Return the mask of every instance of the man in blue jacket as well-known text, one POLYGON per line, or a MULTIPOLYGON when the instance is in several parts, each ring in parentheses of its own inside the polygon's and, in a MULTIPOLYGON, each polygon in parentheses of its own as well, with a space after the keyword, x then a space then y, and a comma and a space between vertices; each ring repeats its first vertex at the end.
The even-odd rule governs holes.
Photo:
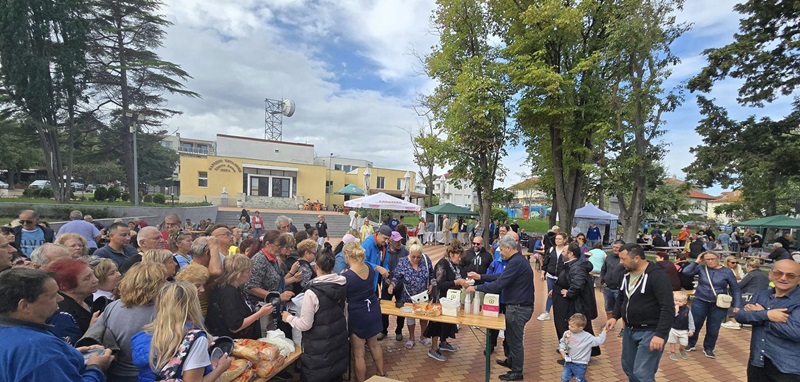
POLYGON ((374 281, 374 287, 377 292, 378 281, 389 277, 389 267, 388 245, 386 245, 392 234, 392 230, 386 225, 381 225, 377 232, 371 236, 367 237, 362 244, 365 251, 365 262, 373 268, 378 274, 374 281))
POLYGON ((86 362, 81 352, 91 350, 86 347, 76 349, 52 333, 45 321, 58 310, 58 302, 64 299, 58 294, 59 288, 55 280, 47 273, 40 270, 20 268, 6 271, 0 274, 0 338, 4 338, 4 343, 0 350, 0 381, 65 381, 106 382, 105 371, 113 360, 110 350, 106 349, 100 354, 92 354, 86 362))
POLYGON ((777 261, 768 276, 776 287, 755 293, 747 304, 735 315, 737 322, 752 325, 752 334, 750 346, 750 354, 747 370, 748 382, 773 381, 800 381, 800 289, 798 285, 800 278, 800 264, 792 260, 777 261))

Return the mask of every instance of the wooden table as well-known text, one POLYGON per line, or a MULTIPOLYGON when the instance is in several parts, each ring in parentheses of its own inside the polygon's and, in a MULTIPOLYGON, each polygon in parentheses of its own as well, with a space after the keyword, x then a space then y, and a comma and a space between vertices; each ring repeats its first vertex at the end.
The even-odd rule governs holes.
POLYGON ((290 354, 286 358, 283 364, 279 367, 272 371, 266 379, 268 380, 280 372, 293 363, 298 360, 302 352, 301 347, 295 344, 295 351, 290 354))
MULTIPOLYGON (((474 326, 487 329, 500 330, 505 330, 505 318, 502 313, 497 317, 491 317, 480 315, 466 314, 455 317, 442 315, 433 317, 413 313, 413 311, 409 312, 404 311, 397 307, 393 301, 381 300, 381 313, 385 315, 390 315, 400 317, 406 317, 450 324, 457 324, 463 326, 474 326)), ((490 353, 491 340, 489 331, 486 329, 485 360, 485 378, 486 382, 490 380, 490 353)), ((405 307, 413 308, 412 304, 406 302, 405 307)), ((463 314, 463 310, 458 313, 463 314)))

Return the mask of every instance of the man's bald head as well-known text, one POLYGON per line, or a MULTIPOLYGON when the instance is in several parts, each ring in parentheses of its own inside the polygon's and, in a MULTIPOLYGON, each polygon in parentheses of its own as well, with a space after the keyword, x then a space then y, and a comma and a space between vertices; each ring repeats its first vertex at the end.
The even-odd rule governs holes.
POLYGON ((509 236, 513 237, 515 241, 519 241, 519 237, 517 233, 512 230, 511 230, 504 236, 509 236))
POLYGON ((31 262, 41 267, 43 267, 50 263, 61 260, 72 259, 74 258, 72 252, 66 247, 60 244, 49 243, 45 243, 35 249, 31 254, 30 258, 31 262))
POLYGON ((791 259, 785 259, 776 262, 769 274, 769 278, 775 285, 776 291, 787 293, 797 287, 800 282, 800 264, 791 259))
POLYGON ((140 250, 144 251, 152 249, 163 249, 166 241, 163 238, 160 232, 156 227, 149 226, 141 229, 137 235, 137 241, 139 245, 140 250))

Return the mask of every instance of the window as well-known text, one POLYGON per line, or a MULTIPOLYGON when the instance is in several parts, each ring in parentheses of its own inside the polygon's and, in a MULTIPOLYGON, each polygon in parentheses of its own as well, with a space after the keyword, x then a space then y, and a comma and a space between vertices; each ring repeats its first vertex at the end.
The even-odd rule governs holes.
POLYGON ((291 179, 287 178, 272 177, 272 189, 271 196, 276 197, 289 198, 291 191, 291 179))
POLYGON ((161 143, 163 147, 170 148, 172 148, 172 142, 170 141, 162 141, 161 143))
POLYGON ((403 178, 397 178, 396 187, 397 185, 397 190, 403 190, 403 178))
POLYGON ((336 164, 335 166, 334 164, 334 169, 337 170, 341 171, 343 168, 344 167, 340 164, 336 164))
POLYGON ((325 189, 326 194, 332 192, 333 182, 334 181, 326 181, 326 191, 325 189))
POLYGON ((208 187, 208 173, 206 172, 198 172, 198 186, 201 187, 208 187))
POLYGON ((204 154, 208 154, 209 150, 209 149, 208 145, 199 145, 198 148, 198 152, 204 154))
POLYGON ((385 177, 377 177, 377 181, 376 188, 382 189, 385 188, 385 177))

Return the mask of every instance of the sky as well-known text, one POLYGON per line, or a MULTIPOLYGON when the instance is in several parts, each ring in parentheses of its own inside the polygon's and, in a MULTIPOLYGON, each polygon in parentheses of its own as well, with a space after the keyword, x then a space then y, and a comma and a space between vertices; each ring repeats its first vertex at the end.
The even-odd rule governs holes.
MULTIPOLYGON (((214 140, 217 133, 264 139, 264 99, 292 99, 297 105, 293 117, 283 119, 283 141, 314 144, 316 155, 371 160, 375 166, 417 171, 408 132, 417 130, 422 122, 412 107, 420 94, 430 93, 436 84, 424 74, 421 58, 429 53, 438 40, 432 32, 430 18, 435 7, 434 0, 238 0, 232 3, 213 0, 169 0, 162 11, 171 24, 159 53, 165 59, 181 65, 193 78, 186 83, 187 88, 200 94, 199 99, 167 95, 169 107, 183 112, 166 122, 170 133, 180 132, 181 137, 214 140)), ((666 83, 668 87, 679 85, 698 73, 705 63, 702 50, 730 43, 741 16, 733 11, 734 0, 690 0, 677 18, 694 26, 673 45, 673 52, 682 60, 666 83)), ((700 117, 694 94, 687 93, 685 102, 678 110, 667 115, 663 139, 670 147, 663 160, 669 174, 684 179, 682 169, 694 160, 689 148, 702 142, 694 130, 700 117)), ((780 117, 787 112, 790 100, 781 100, 760 110, 742 108, 734 102, 738 82, 727 80, 716 84, 710 96, 728 108, 732 117, 743 118, 752 114, 780 117)), ((510 186, 529 176, 524 147, 510 147, 503 163, 510 171, 498 186, 510 186)), ((714 187, 705 191, 717 196, 723 189, 714 187)))

